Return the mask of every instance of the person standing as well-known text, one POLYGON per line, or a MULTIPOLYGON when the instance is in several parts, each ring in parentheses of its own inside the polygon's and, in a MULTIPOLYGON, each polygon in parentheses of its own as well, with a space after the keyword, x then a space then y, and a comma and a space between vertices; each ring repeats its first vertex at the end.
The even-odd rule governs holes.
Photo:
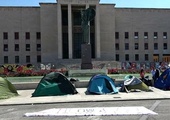
POLYGON ((152 85, 154 85, 155 79, 155 75, 156 71, 155 67, 152 67, 151 72, 152 76, 152 80, 151 81, 152 85))
POLYGON ((154 79, 155 81, 155 74, 156 72, 155 67, 152 67, 151 72, 153 81, 154 79))
POLYGON ((157 80, 160 75, 160 67, 156 69, 154 77, 154 82, 157 80))

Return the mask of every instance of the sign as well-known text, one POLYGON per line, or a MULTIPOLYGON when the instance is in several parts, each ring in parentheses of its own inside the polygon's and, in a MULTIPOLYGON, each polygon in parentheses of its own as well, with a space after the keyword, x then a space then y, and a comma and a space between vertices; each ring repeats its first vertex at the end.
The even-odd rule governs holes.
POLYGON ((95 107, 91 108, 93 107, 85 108, 57 108, 49 109, 42 111, 30 113, 27 113, 23 116, 28 117, 33 117, 40 116, 38 117, 47 116, 105 116, 110 115, 108 116, 113 115, 156 115, 158 114, 142 106, 137 106, 135 107, 95 107))

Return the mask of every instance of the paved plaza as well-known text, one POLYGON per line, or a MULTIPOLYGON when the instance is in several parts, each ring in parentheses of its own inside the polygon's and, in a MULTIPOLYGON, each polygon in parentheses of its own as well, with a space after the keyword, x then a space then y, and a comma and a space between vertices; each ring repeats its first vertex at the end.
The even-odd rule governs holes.
POLYGON ((86 93, 87 88, 77 88, 77 90, 79 93, 74 95, 56 96, 35 97, 31 97, 31 96, 34 91, 34 89, 24 90, 18 90, 19 96, 7 99, 1 100, 0 101, 0 105, 19 105, 42 104, 57 103, 61 103, 68 102, 66 103, 73 102, 85 102, 92 101, 96 102, 103 101, 123 101, 142 100, 166 99, 170 99, 170 91, 166 91, 160 90, 156 88, 152 87, 149 88, 153 91, 151 92, 139 91, 127 93, 123 92, 119 92, 118 94, 97 95, 87 94, 86 93))

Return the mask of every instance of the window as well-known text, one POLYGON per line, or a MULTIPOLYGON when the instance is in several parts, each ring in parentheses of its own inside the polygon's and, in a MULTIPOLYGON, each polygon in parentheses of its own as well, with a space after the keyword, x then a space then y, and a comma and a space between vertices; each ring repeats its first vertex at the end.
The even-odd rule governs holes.
POLYGON ((148 61, 149 59, 149 55, 147 54, 145 54, 145 61, 148 61))
POLYGON ((7 64, 8 62, 8 56, 4 56, 4 64, 7 64))
POLYGON ((137 39, 139 38, 138 33, 139 32, 134 32, 134 38, 137 39))
POLYGON ((8 44, 4 44, 4 51, 8 51, 8 44))
POLYGON ((119 32, 115 32, 115 39, 119 39, 119 32))
POLYGON ((129 50, 129 43, 125 43, 125 50, 129 50))
POLYGON ((26 56, 26 63, 30 63, 30 56, 26 56))
POLYGON ((167 39, 167 32, 163 32, 163 39, 167 39))
POLYGON ((80 12, 79 11, 75 11, 73 14, 73 20, 74 18, 73 25, 81 25, 81 21, 82 21, 80 12))
POLYGON ((26 51, 30 51, 30 44, 26 44, 26 51))
POLYGON ((37 44, 37 51, 41 51, 41 44, 37 44))
POLYGON ((158 50, 158 43, 154 43, 154 50, 158 50))
POLYGON ((138 43, 135 43, 135 50, 138 50, 139 48, 139 47, 138 43))
POLYGON ((144 43, 144 49, 147 50, 148 50, 148 43, 144 43))
POLYGON ((125 61, 129 61, 129 54, 125 54, 125 61))
POLYGON ((116 61, 119 61, 119 54, 116 54, 116 61))
POLYGON ((154 32, 154 39, 157 39, 158 37, 158 33, 156 32, 154 32))
POLYGON ((159 54, 154 54, 153 56, 153 60, 154 62, 158 62, 159 60, 159 54))
POLYGON ((3 39, 6 40, 8 39, 8 34, 9 33, 5 32, 3 34, 3 39))
POLYGON ((169 49, 167 47, 167 43, 164 43, 163 45, 163 49, 165 50, 169 49))
POLYGON ((125 39, 129 39, 129 33, 127 32, 125 32, 125 39))
MULTIPOLYGON (((81 58, 81 46, 80 48, 82 37, 82 33, 74 33, 74 37, 73 40, 74 38, 73 51, 73 58, 81 58)), ((68 54, 66 53, 67 52, 69 51, 64 51, 63 50, 63 54, 65 52, 65 53, 68 54)), ((65 57, 64 55, 63 57, 65 57)), ((66 49, 65 48, 65 50, 66 50, 66 49)))
POLYGON ((15 44, 15 51, 19 51, 19 44, 15 44))
POLYGON ((148 39, 148 32, 144 32, 144 39, 148 39))
POLYGON ((36 39, 39 40, 41 39, 41 34, 42 33, 38 32, 36 34, 36 39))
POLYGON ((135 54, 135 61, 139 61, 139 54, 135 54))
POLYGON ((30 38, 30 33, 28 32, 25 33, 25 37, 28 41, 30 38))
POLYGON ((17 40, 19 39, 19 32, 15 32, 14 35, 14 39, 17 40))
POLYGON ((68 26, 68 11, 63 9, 62 10, 62 25, 64 26, 68 26))
POLYGON ((39 54, 37 57, 37 62, 40 63, 41 61, 41 56, 39 54))
POLYGON ((119 50, 119 44, 117 42, 115 45, 116 50, 119 50))
POLYGON ((170 62, 170 54, 163 54, 162 59, 163 62, 170 62))
POLYGON ((15 63, 19 63, 19 56, 15 56, 15 63))

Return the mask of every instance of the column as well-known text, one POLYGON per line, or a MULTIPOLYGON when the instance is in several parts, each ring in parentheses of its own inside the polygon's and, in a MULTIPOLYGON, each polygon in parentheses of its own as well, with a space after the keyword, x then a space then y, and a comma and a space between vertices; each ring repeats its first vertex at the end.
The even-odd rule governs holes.
POLYGON ((100 19, 99 8, 99 4, 97 4, 96 7, 96 11, 95 24, 95 40, 96 54, 96 58, 100 58, 101 57, 100 48, 101 50, 100 43, 100 19))
POLYGON ((57 24, 58 26, 58 59, 62 59, 62 24, 61 11, 61 4, 58 3, 57 8, 57 12, 58 16, 57 14, 58 20, 57 24))
POLYGON ((68 45, 69 49, 69 59, 72 59, 73 55, 71 54, 73 54, 72 50, 73 52, 72 46, 73 48, 72 43, 72 11, 71 4, 68 4, 68 37, 69 47, 68 45))
POLYGON ((89 4, 86 4, 86 9, 89 8, 89 4))

